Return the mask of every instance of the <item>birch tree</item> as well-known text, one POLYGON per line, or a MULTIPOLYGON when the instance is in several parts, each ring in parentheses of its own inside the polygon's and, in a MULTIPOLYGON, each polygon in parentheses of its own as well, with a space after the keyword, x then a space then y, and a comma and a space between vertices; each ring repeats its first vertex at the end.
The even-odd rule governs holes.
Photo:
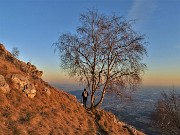
POLYGON ((143 73, 146 66, 142 61, 143 57, 146 53, 144 37, 145 36, 137 34, 132 28, 132 24, 131 21, 126 21, 125 19, 114 14, 110 15, 105 15, 93 10, 94 11, 88 11, 80 15, 80 26, 77 27, 76 33, 67 33, 61 34, 57 42, 53 44, 55 47, 55 51, 58 51, 59 56, 61 64, 61 67, 67 71, 71 77, 77 77, 80 81, 85 83, 87 86, 91 96, 91 108, 95 108, 99 106, 103 101, 106 92, 111 92, 115 93, 122 98, 124 92, 129 89, 133 89, 136 85, 140 83, 142 78, 143 73), (100 93, 98 95, 95 102, 95 97, 96 93, 100 93))

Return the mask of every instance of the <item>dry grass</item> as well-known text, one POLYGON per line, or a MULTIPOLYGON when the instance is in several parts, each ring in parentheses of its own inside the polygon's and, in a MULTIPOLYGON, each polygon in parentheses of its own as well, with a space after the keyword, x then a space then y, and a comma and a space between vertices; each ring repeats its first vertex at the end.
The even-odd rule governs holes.
MULTIPOLYGON (((10 78, 12 74, 17 73, 25 76, 29 75, 22 71, 17 64, 15 64, 8 59, 4 59, 3 54, 0 57, 0 73, 4 76, 6 81, 9 85, 11 90, 8 94, 4 94, 0 91, 0 135, 62 135, 94 135, 98 134, 121 135, 131 135, 126 128, 119 124, 114 122, 114 115, 111 114, 104 111, 97 111, 92 112, 87 110, 82 107, 75 97, 61 90, 58 90, 48 84, 41 79, 34 78, 29 76, 31 82, 35 85, 37 92, 36 96, 32 100, 22 93, 24 92, 14 88, 13 84, 10 78), (44 90, 46 86, 51 90, 51 94, 49 97, 44 90)), ((4 53, 0 49, 0 54, 4 53)))

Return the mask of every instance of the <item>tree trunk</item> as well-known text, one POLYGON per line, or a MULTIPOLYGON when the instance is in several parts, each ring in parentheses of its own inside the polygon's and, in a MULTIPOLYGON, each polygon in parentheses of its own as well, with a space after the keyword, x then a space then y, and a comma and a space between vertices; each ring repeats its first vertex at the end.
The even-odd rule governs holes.
POLYGON ((93 106, 95 107, 93 108, 95 108, 99 107, 100 103, 101 105, 104 99, 105 93, 105 91, 106 93, 105 88, 102 93, 101 98, 97 104, 93 106))
POLYGON ((94 106, 94 93, 92 93, 91 98, 91 108, 95 107, 94 106))
POLYGON ((99 107, 100 103, 101 105, 104 99, 105 93, 106 93, 107 81, 103 89, 100 100, 99 101, 95 106, 94 104, 94 108, 95 108, 99 107))

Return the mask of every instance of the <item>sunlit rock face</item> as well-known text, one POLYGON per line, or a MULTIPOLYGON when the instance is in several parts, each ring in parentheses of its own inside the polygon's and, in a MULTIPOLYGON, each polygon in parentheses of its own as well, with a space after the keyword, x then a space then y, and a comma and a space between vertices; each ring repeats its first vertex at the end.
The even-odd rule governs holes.
POLYGON ((17 74, 13 74, 11 77, 11 79, 13 83, 15 88, 18 89, 26 94, 28 97, 33 98, 34 98, 34 97, 36 94, 36 90, 34 84, 29 81, 28 77, 22 76, 24 75, 17 74))

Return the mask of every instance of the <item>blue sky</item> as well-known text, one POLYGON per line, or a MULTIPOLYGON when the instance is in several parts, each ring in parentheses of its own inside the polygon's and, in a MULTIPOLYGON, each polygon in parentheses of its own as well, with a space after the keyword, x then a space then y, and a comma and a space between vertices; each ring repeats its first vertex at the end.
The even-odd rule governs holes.
POLYGON ((98 9, 99 12, 107 14, 114 12, 130 20, 136 20, 134 28, 137 32, 146 35, 146 41, 149 42, 147 47, 148 55, 144 60, 148 67, 148 69, 145 74, 143 84, 148 85, 180 85, 180 0, 0 0, 0 42, 4 44, 7 49, 11 51, 13 47, 17 47, 20 51, 20 59, 26 62, 30 61, 40 69, 44 71, 43 79, 51 83, 69 83, 73 82, 59 69, 59 62, 57 54, 54 54, 53 48, 51 47, 52 43, 57 41, 59 35, 65 32, 75 32, 76 28, 79 24, 79 15, 89 9, 98 9))

